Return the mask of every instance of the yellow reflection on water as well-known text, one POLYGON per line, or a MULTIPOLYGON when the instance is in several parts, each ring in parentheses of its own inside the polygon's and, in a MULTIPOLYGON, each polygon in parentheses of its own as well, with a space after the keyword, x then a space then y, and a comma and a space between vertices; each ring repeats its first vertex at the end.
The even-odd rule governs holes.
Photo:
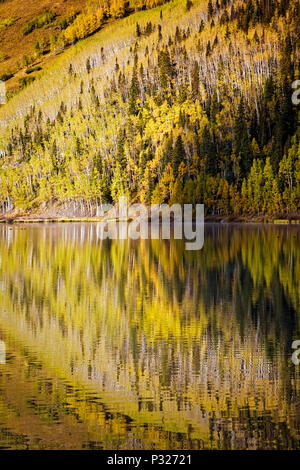
POLYGON ((210 226, 206 228, 204 249, 198 252, 185 252, 184 242, 175 240, 123 241, 99 240, 97 224, 65 224, 49 226, 0 226, 0 338, 6 345, 6 363, 0 366, 0 447, 25 448, 150 448, 169 449, 194 448, 300 448, 300 427, 299 368, 291 362, 293 339, 300 339, 300 258, 299 229, 290 227, 210 226))

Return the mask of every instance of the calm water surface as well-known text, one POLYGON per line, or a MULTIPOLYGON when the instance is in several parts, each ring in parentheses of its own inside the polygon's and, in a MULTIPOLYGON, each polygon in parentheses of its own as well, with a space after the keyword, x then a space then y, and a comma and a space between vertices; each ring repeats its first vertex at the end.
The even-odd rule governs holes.
POLYGON ((300 448, 300 368, 291 361, 293 340, 300 339, 300 231, 298 227, 206 225, 204 249, 198 252, 186 252, 182 241, 99 241, 97 224, 0 226, 0 449, 240 449, 300 448))

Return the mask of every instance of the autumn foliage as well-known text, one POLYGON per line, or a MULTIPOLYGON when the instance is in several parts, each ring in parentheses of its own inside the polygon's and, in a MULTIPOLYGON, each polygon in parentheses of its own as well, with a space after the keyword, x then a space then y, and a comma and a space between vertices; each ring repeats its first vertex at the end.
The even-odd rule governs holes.
MULTIPOLYGON (((53 202, 83 207, 93 215, 100 201, 116 201, 121 194, 128 194, 132 200, 147 203, 204 203, 207 214, 272 215, 298 212, 300 205, 300 131, 297 119, 299 108, 292 100, 293 84, 299 77, 300 1, 196 1, 192 2, 170 1, 155 10, 142 11, 106 26, 73 55, 68 54, 59 67, 26 89, 3 108, 0 147, 0 204, 3 212, 13 209, 29 210, 53 202)), ((91 34, 108 18, 122 16, 134 6, 121 2, 94 1, 63 31, 64 41, 70 43, 91 34)), ((136 10, 149 8, 157 3, 135 2, 136 10)))

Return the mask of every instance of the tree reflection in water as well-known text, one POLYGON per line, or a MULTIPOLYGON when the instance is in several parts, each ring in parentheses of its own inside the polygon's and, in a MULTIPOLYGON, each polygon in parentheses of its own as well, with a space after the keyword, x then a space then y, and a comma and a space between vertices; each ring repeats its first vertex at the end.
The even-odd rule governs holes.
POLYGON ((292 363, 292 341, 300 338, 300 231, 295 227, 210 225, 206 226, 204 249, 198 252, 185 251, 183 241, 173 240, 126 241, 98 240, 98 224, 59 224, 51 226, 0 226, 0 336, 7 344, 7 362, 0 366, 0 446, 17 448, 119 448, 129 449, 152 448, 164 449, 197 448, 247 449, 258 448, 299 448, 300 428, 299 367, 292 363))

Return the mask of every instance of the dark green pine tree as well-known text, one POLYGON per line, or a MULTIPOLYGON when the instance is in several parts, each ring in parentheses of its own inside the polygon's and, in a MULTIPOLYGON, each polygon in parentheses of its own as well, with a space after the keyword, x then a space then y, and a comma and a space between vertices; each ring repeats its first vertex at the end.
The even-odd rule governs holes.
POLYGON ((290 35, 287 34, 282 47, 280 59, 279 84, 278 96, 276 98, 274 117, 275 120, 273 132, 272 161, 273 170, 278 171, 279 163, 285 151, 285 147, 291 136, 294 132, 296 123, 296 116, 292 101, 292 84, 294 77, 294 69, 292 61, 292 55, 293 49, 290 35))
POLYGON ((292 101, 292 83, 294 79, 294 68, 292 60, 292 44, 290 35, 288 34, 285 40, 284 45, 281 56, 280 65, 281 89, 280 112, 280 118, 281 118, 283 146, 289 135, 292 135, 295 129, 296 118, 294 109, 292 101))
POLYGON ((90 58, 88 58, 86 62, 86 69, 88 74, 90 73, 91 69, 91 65, 90 58))
POLYGON ((180 29, 177 25, 175 33, 175 43, 177 44, 181 42, 182 38, 180 29))
POLYGON ((173 75, 173 67, 170 56, 169 52, 167 49, 164 51, 160 51, 158 55, 158 63, 160 75, 160 81, 161 87, 164 91, 167 88, 172 79, 173 75))
POLYGON ((172 162, 173 158, 173 136, 171 135, 172 136, 168 136, 166 141, 165 148, 163 154, 161 166, 161 172, 162 174, 165 168, 168 163, 172 162))
POLYGON ((139 84, 137 67, 138 65, 137 57, 135 57, 135 59, 132 77, 129 94, 129 114, 132 115, 136 115, 139 111, 139 107, 137 101, 140 95, 140 89, 139 84))
POLYGON ((186 10, 188 11, 192 8, 193 4, 191 0, 186 0, 186 10))
POLYGON ((100 154, 98 154, 95 159, 94 164, 100 175, 100 185, 99 183, 101 195, 100 196, 101 200, 108 201, 109 201, 110 197, 109 183, 109 179, 107 174, 107 170, 104 162, 100 154))
POLYGON ((206 51, 206 57, 210 56, 211 52, 211 48, 210 39, 207 44, 206 51))
POLYGON ((136 35, 138 39, 141 35, 141 31, 139 23, 136 23, 136 35))
POLYGON ((98 109, 100 105, 99 99, 97 94, 96 93, 94 85, 92 84, 90 91, 91 95, 91 100, 96 109, 98 109))
POLYGON ((122 170, 125 170, 126 168, 127 163, 124 150, 126 138, 126 135, 125 130, 121 130, 119 133, 117 140, 117 148, 116 161, 119 163, 122 170))
POLYGON ((159 42, 162 41, 163 38, 162 33, 162 27, 159 23, 158 28, 158 40, 159 42))
POLYGON ((271 102, 274 96, 275 88, 272 74, 266 81, 264 89, 264 95, 263 93, 264 102, 267 103, 271 102))
POLYGON ((208 19, 212 18, 214 11, 213 5, 211 0, 209 0, 208 5, 208 19))
POLYGON ((236 115, 235 119, 234 128, 234 152, 236 156, 241 156, 241 165, 242 177, 246 177, 251 166, 252 155, 250 142, 249 140, 247 124, 245 114, 245 108, 243 98, 241 98, 236 115))
POLYGON ((209 126, 205 126, 200 144, 200 157, 204 157, 206 160, 206 168, 207 172, 213 176, 217 174, 218 169, 217 158, 217 154, 214 143, 210 134, 209 126))
POLYGON ((186 156, 184 147, 181 134, 179 135, 176 140, 173 152, 173 163, 172 161, 173 170, 175 178, 177 177, 178 173, 178 169, 180 165, 180 163, 184 161, 186 156))
POLYGON ((274 110, 275 96, 275 87, 272 75, 268 77, 265 84, 260 106, 260 116, 258 130, 259 140, 262 148, 267 144, 273 133, 274 110))
MULTIPOLYGON (((60 168, 58 156, 59 153, 57 145, 56 140, 54 140, 51 149, 51 159, 53 170, 56 174, 59 174, 59 170, 60 168)), ((78 153, 77 154, 78 156, 78 153)))
POLYGON ((211 98, 210 109, 210 120, 212 124, 216 124, 216 117, 220 110, 220 106, 217 95, 216 88, 213 93, 211 98))
POLYGON ((197 98, 199 91, 200 80, 199 77, 199 66, 198 61, 195 60, 193 64, 191 80, 192 90, 192 95, 194 99, 197 98))
POLYGON ((147 143, 147 147, 141 152, 139 162, 139 181, 141 181, 144 175, 147 163, 153 158, 153 150, 151 140, 147 143))

